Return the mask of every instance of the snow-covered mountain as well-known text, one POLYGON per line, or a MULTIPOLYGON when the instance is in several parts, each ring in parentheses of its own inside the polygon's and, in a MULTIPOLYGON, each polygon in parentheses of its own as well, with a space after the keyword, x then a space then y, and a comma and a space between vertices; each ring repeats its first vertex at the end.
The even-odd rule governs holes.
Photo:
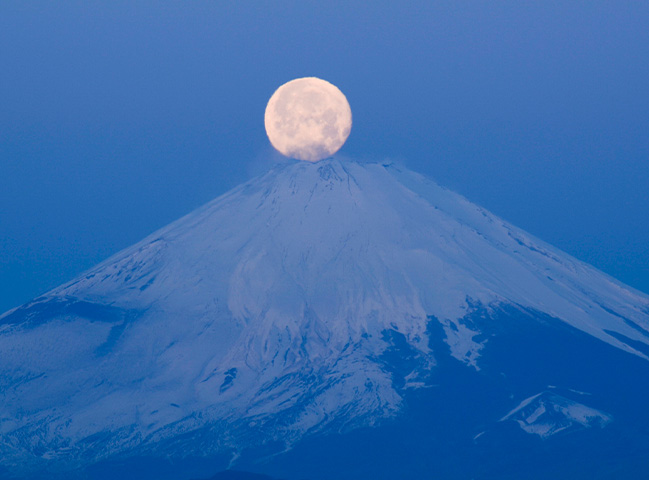
MULTIPOLYGON (((329 478, 322 469, 272 467, 278 452, 289 459, 311 442, 399 425, 406 414, 413 418, 428 405, 463 408, 448 391, 464 392, 468 397, 493 388, 482 416, 466 413, 457 429, 475 444, 500 436, 510 424, 539 441, 612 429, 619 415, 606 395, 614 376, 637 379, 634 396, 641 394, 649 373, 649 297, 550 246, 418 174, 390 164, 362 164, 331 159, 314 164, 302 162, 281 165, 222 196, 109 259, 78 278, 0 317, 0 464, 10 473, 67 472, 126 457, 217 458, 225 465, 252 465, 263 473, 329 478), (596 379, 585 386, 603 391, 572 400, 546 387, 561 380, 566 389, 582 389, 579 378, 596 379), (596 360, 584 366, 570 357, 596 360), (511 373, 525 363, 528 374, 511 373), (542 351, 526 364, 528 352, 542 351), (605 367, 592 363, 609 357, 605 367)), ((445 430, 435 423, 428 432, 434 436, 445 430)))

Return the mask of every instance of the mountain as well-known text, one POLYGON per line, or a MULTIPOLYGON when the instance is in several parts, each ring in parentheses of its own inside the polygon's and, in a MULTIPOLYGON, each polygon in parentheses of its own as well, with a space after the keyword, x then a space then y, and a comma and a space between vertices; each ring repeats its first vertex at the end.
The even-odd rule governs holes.
POLYGON ((292 479, 399 478, 522 478, 582 478, 608 474, 644 478, 649 472, 649 418, 649 297, 548 245, 424 177, 392 164, 363 164, 330 159, 313 164, 304 162, 280 165, 153 234, 68 283, 0 317, 0 462, 6 474, 22 477, 177 478, 207 477, 228 467, 292 479))

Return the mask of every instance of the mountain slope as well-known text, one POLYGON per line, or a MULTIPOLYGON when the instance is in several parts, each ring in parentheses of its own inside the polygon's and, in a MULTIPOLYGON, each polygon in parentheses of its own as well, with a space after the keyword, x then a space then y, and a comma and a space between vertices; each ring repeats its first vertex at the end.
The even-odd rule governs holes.
MULTIPOLYGON (((465 369, 480 373, 502 327, 498 320, 503 312, 521 319, 514 329, 535 319, 577 331, 646 363, 649 358, 649 298, 518 229, 420 175, 394 166, 325 160, 316 164, 298 163, 280 166, 237 188, 111 258, 71 282, 0 317, 0 456, 8 467, 27 464, 38 470, 54 464, 64 471, 118 455, 187 456, 227 455, 234 461, 251 448, 289 449, 307 437, 379 425, 403 412, 406 392, 429 389, 432 375, 440 366, 442 349, 465 369)), ((494 422, 512 410, 523 398, 506 408, 494 422)))

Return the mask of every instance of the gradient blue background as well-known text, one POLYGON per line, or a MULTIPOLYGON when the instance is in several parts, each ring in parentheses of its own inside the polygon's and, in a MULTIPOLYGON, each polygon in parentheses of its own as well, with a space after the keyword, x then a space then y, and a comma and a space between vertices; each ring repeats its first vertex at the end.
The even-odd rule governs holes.
POLYGON ((0 5, 0 312, 17 305, 63 282, 266 168, 274 155, 263 130, 263 113, 268 98, 280 84, 299 76, 319 76, 337 85, 348 96, 355 119, 352 134, 340 153, 360 159, 395 159, 459 192, 520 227, 637 288, 649 291, 649 1, 479 2, 470 1, 364 2, 337 1, 315 2, 171 2, 127 1, 29 2, 4 0, 0 5))

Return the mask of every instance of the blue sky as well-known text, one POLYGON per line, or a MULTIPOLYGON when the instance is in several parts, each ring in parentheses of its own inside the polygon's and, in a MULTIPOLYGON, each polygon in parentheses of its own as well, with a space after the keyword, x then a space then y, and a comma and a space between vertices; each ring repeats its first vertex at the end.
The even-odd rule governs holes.
POLYGON ((28 2, 5 0, 0 5, 0 311, 16 306, 66 280, 263 170, 272 153, 262 125, 266 101, 278 86, 294 77, 318 76, 334 83, 348 96, 355 124, 342 154, 356 159, 395 159, 453 189, 518 226, 639 289, 649 293, 649 25, 649 5, 646 1, 412 2, 289 1, 275 2, 93 2, 28 2))

